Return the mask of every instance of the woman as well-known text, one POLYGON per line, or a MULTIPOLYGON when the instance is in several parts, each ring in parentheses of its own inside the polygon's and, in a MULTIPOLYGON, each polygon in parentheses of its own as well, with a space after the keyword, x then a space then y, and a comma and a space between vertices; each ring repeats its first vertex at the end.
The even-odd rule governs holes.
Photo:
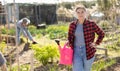
POLYGON ((100 44, 104 37, 104 33, 102 29, 97 26, 95 22, 91 21, 86 19, 86 10, 84 6, 77 6, 75 10, 77 16, 77 20, 72 22, 69 27, 68 38, 69 46, 71 46, 72 47, 74 51, 73 62, 73 71, 90 71, 93 62, 95 57, 94 55, 96 51, 96 48, 95 47, 100 44), (98 36, 97 39, 94 43, 95 36, 95 32, 98 36))
POLYGON ((24 18, 20 20, 17 22, 17 35, 18 33, 17 40, 18 44, 20 44, 20 36, 21 30, 22 32, 26 38, 27 38, 32 41, 33 44, 36 44, 37 42, 33 40, 33 38, 31 34, 27 28, 27 27, 30 22, 31 21, 27 18, 24 18))

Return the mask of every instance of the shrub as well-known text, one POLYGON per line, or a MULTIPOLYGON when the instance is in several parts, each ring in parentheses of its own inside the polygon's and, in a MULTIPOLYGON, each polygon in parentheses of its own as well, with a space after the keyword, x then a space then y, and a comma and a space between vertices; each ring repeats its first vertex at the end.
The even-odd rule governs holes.
POLYGON ((8 29, 4 28, 2 28, 1 31, 2 34, 15 35, 16 31, 15 33, 15 28, 8 29))
POLYGON ((5 48, 7 47, 5 42, 1 42, 0 45, 0 51, 3 53, 5 53, 5 48))
POLYGON ((49 35, 49 38, 54 39, 59 38, 63 39, 67 38, 67 36, 68 26, 62 25, 55 25, 57 26, 53 25, 51 26, 50 26, 46 29, 46 33, 50 34, 49 35))
POLYGON ((15 32, 15 28, 11 28, 13 29, 9 29, 8 34, 11 35, 15 35, 16 31, 15 32))
POLYGON ((4 28, 2 28, 1 31, 2 34, 7 34, 7 30, 4 28))
POLYGON ((29 26, 28 28, 30 32, 32 35, 36 35, 36 27, 34 26, 29 26))
POLYGON ((43 32, 46 32, 42 29, 36 29, 36 27, 34 26, 29 26, 28 28, 30 32, 33 36, 34 36, 38 35, 36 36, 40 38, 41 37, 43 32))
POLYGON ((35 58, 43 64, 43 65, 47 65, 49 62, 49 61, 53 62, 53 59, 58 58, 59 54, 58 53, 58 49, 53 45, 47 45, 42 47, 37 44, 36 45, 32 45, 31 47, 34 51, 35 58))
POLYGON ((106 29, 111 28, 110 23, 109 22, 105 20, 106 21, 100 21, 99 25, 100 25, 101 28, 106 29))

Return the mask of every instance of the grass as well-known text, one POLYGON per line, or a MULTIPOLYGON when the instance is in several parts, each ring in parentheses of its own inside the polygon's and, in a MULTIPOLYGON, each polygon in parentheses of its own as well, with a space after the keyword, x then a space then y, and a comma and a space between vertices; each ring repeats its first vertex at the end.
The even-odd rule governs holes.
POLYGON ((103 69, 116 63, 116 60, 114 59, 110 59, 108 60, 102 60, 94 63, 92 67, 92 71, 101 71, 101 69, 103 69))
MULTIPOLYGON (((30 69, 30 65, 26 64, 27 65, 21 65, 20 67, 20 71, 29 71, 30 69)), ((11 71, 18 71, 18 66, 13 66, 15 67, 12 67, 11 71)), ((8 68, 8 71, 10 71, 10 68, 8 68)))

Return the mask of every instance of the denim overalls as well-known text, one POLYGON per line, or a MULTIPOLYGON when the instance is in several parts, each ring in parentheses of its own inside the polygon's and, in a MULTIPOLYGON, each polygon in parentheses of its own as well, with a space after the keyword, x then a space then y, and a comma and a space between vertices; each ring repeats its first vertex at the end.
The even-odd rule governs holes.
POLYGON ((74 51, 73 64, 73 71, 90 71, 91 67, 92 67, 92 63, 93 63, 95 57, 92 58, 88 60, 86 58, 86 50, 84 37, 83 28, 83 24, 77 24, 76 31, 75 29, 75 34, 74 47, 74 51))

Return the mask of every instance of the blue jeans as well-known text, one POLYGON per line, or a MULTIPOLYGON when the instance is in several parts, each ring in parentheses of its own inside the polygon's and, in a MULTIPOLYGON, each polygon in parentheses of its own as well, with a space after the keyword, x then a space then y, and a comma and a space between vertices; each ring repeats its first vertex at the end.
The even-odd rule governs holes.
POLYGON ((92 66, 92 64, 94 61, 95 57, 92 58, 88 60, 86 58, 86 50, 85 46, 75 46, 74 51, 73 64, 73 71, 90 71, 92 66))
POLYGON ((6 63, 6 60, 2 53, 0 51, 0 66, 1 66, 6 63))
POLYGON ((29 30, 25 27, 23 27, 19 25, 17 25, 17 35, 18 33, 17 37, 17 41, 19 45, 20 43, 20 34, 21 32, 25 35, 23 36, 27 36, 29 40, 33 41, 32 35, 30 34, 29 30))

